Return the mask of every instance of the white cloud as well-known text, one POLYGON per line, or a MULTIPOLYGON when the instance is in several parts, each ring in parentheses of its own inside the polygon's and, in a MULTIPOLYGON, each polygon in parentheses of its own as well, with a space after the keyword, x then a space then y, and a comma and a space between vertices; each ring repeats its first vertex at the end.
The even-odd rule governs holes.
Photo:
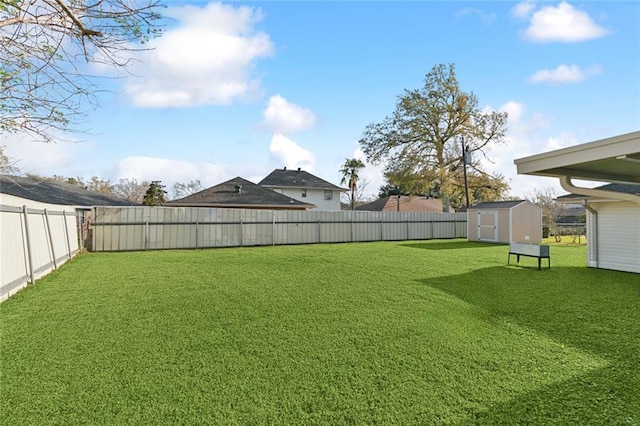
POLYGON ((159 180, 169 193, 174 183, 179 182, 185 183, 194 180, 200 180, 204 188, 216 185, 232 178, 239 176, 250 179, 254 176, 266 176, 266 170, 263 166, 258 167, 247 164, 217 164, 205 162, 193 162, 146 156, 129 156, 120 160, 116 166, 113 179, 116 181, 121 178, 133 178, 150 181, 159 180))
POLYGON ((487 13, 480 9, 472 8, 464 8, 457 13, 456 16, 463 16, 468 15, 477 16, 485 25, 489 25, 494 23, 497 19, 496 13, 487 13))
POLYGON ((511 10, 511 15, 519 19, 523 19, 529 17, 535 8, 535 3, 528 1, 524 1, 515 5, 511 10))
POLYGON ((313 172, 316 160, 313 154, 309 151, 301 147, 287 137, 281 134, 274 134, 270 146, 270 153, 273 160, 281 165, 280 167, 284 166, 290 168, 300 168, 309 172, 313 172))
POLYGON ((277 134, 290 134, 296 132, 311 129, 315 124, 316 118, 312 111, 289 102, 283 97, 279 95, 275 95, 270 98, 266 109, 262 112, 264 119, 259 126, 277 134))
POLYGON ((132 74, 139 77, 129 77, 125 86, 125 92, 137 106, 150 107, 182 107, 213 104, 229 104, 239 99, 250 97, 260 91, 260 81, 250 75, 257 59, 272 56, 274 47, 267 33, 254 31, 254 25, 263 18, 261 10, 245 6, 236 8, 218 3, 211 3, 203 8, 191 6, 167 8, 166 15, 178 21, 177 27, 168 29, 162 36, 149 42, 150 50, 142 52, 138 62, 132 69, 132 74))
POLYGON ((527 111, 526 105, 512 100, 501 106, 499 111, 508 113, 508 130, 505 143, 492 146, 491 150, 487 152, 487 159, 480 158, 484 170, 492 174, 499 173, 505 176, 511 188, 510 192, 513 196, 524 198, 536 188, 540 189, 548 187, 553 188, 559 193, 563 193, 559 186, 557 179, 519 175, 513 160, 543 152, 548 148, 541 145, 537 136, 549 127, 551 121, 549 117, 538 113, 531 113, 527 111))
POLYGON ((536 72, 528 80, 533 83, 546 83, 565 84, 574 83, 582 81, 589 76, 598 74, 602 71, 600 66, 595 66, 585 69, 583 69, 576 65, 566 65, 562 64, 552 70, 543 69, 536 72))
POLYGON ((576 145, 580 143, 576 137, 571 134, 567 133, 563 133, 557 137, 549 137, 547 140, 546 145, 543 151, 545 152, 564 148, 576 145))
POLYGON ((547 6, 537 11, 532 15, 529 27, 524 31, 524 37, 530 41, 539 42, 577 42, 599 38, 606 35, 607 31, 592 21, 588 14, 580 10, 576 9, 568 3, 563 1, 556 6, 547 6))
POLYGON ((0 144, 5 146, 5 153, 12 161, 16 161, 15 166, 24 174, 35 174, 45 176, 51 176, 55 175, 71 177, 81 176, 81 172, 78 168, 78 159, 85 157, 90 150, 96 145, 89 142, 80 142, 76 140, 69 140, 68 135, 65 139, 61 137, 58 143, 45 143, 33 140, 28 136, 17 133, 4 135, 0 144))

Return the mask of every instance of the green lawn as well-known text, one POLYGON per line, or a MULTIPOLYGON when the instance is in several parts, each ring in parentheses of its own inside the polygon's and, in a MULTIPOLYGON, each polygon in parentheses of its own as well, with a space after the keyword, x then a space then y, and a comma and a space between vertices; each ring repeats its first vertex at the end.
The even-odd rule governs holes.
POLYGON ((640 424, 640 275, 585 268, 586 247, 551 246, 551 270, 537 270, 536 259, 521 258, 524 267, 506 266, 508 247, 447 240, 242 248, 206 250, 84 254, 0 305, 0 423, 7 424, 424 424, 640 424))

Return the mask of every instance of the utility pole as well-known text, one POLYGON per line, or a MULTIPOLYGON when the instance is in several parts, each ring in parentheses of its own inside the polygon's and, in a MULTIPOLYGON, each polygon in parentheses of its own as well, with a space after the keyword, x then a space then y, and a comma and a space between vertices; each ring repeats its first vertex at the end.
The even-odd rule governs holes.
POLYGON ((465 147, 464 140, 464 136, 461 136, 462 159, 463 163, 464 182, 466 201, 466 208, 469 209, 470 205, 469 200, 468 185, 466 165, 471 163, 471 153, 468 149, 468 147, 465 147))

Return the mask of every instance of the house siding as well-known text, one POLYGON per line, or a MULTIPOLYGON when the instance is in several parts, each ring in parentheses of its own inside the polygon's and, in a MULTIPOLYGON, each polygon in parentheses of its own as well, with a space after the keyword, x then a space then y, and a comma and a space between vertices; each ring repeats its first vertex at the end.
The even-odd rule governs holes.
POLYGON ((640 206, 630 202, 604 202, 602 203, 591 203, 592 207, 597 211, 598 222, 597 226, 598 268, 640 273, 640 206))
POLYGON ((282 191, 282 194, 302 202, 313 204, 318 206, 311 211, 340 211, 340 192, 336 190, 333 191, 333 200, 325 200, 324 197, 325 189, 320 189, 306 188, 307 196, 303 198, 302 195, 302 188, 278 188, 277 191, 282 191))

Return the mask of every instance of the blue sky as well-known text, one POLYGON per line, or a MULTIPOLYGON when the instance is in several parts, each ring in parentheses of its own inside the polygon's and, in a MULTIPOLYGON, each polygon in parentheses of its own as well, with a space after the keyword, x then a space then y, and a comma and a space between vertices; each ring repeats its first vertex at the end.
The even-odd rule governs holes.
MULTIPOLYGON (((23 137, 3 135, 1 142, 23 172, 69 176, 160 180, 169 189, 173 183, 199 179, 206 188, 239 175, 256 183, 275 168, 300 167, 333 183, 340 184, 339 168, 346 158, 361 157, 358 142, 366 125, 383 119, 394 110, 396 98, 405 89, 421 88, 424 76, 436 64, 455 63, 461 89, 475 93, 482 108, 509 112, 508 142, 489 153, 486 169, 503 173, 511 182, 513 196, 525 197, 535 188, 551 187, 562 193, 554 179, 517 176, 513 159, 640 129, 640 2, 519 2, 496 1, 492 2, 264 1, 249 2, 165 1, 169 21, 164 35, 151 43, 152 50, 140 54, 130 74, 101 84, 111 92, 102 96, 103 105, 88 116, 91 133, 66 137, 71 141, 49 145, 35 144, 23 137)), ((381 168, 368 165, 363 174, 369 194, 375 194, 383 181, 381 168)))

